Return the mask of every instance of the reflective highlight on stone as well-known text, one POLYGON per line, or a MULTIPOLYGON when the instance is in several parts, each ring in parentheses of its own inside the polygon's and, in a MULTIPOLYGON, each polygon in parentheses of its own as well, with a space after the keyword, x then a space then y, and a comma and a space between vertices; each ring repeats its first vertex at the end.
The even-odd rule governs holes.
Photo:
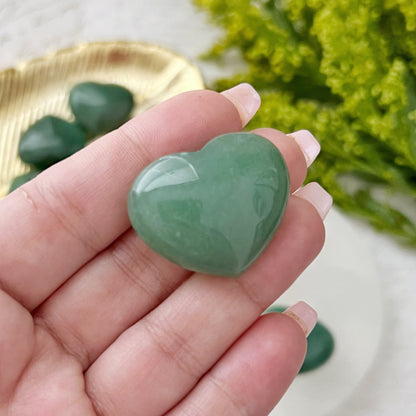
POLYGON ((54 116, 45 116, 30 127, 22 136, 20 141, 18 150, 20 158, 25 162, 33 165, 41 169, 45 168, 71 155, 85 146, 85 134, 79 126, 54 116))
POLYGON ((118 127, 127 120, 133 107, 133 94, 125 88, 114 84, 103 84, 92 82, 85 82, 76 85, 70 92, 69 103, 72 111, 78 123, 82 125, 89 133, 94 135, 106 133, 118 127))
POLYGON ((250 266, 265 248, 273 236, 284 213, 289 193, 289 179, 286 165, 278 149, 268 139, 249 133, 231 133, 214 138, 202 150, 192 153, 178 153, 163 157, 146 167, 135 180, 129 193, 128 210, 132 225, 141 238, 156 252, 187 269, 216 275, 237 276, 250 266))

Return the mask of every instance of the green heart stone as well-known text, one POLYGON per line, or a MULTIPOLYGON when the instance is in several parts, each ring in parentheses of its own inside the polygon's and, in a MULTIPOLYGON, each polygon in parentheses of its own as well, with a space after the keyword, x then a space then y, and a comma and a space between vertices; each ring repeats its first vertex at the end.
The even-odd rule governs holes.
POLYGON ((15 177, 11 184, 9 191, 9 193, 10 193, 21 186, 25 183, 31 180, 37 176, 40 172, 41 171, 36 170, 32 170, 28 172, 19 176, 15 177))
POLYGON ((21 159, 25 162, 33 165, 41 169, 45 168, 71 155, 85 146, 85 134, 80 127, 54 116, 47 116, 34 123, 28 130, 22 134, 19 145, 18 152, 21 159))
POLYGON ((307 353, 303 364, 300 370, 301 373, 313 370, 323 365, 331 356, 334 350, 334 339, 331 333, 319 320, 316 325, 308 337, 307 342, 307 353))
POLYGON ((85 127, 88 132, 94 135, 106 133, 118 127, 127 120, 133 107, 133 95, 126 88, 112 84, 103 84, 91 82, 85 82, 76 85, 70 92, 69 103, 72 111, 78 123, 85 127))
POLYGON ((251 133, 231 133, 216 137, 201 150, 193 153, 177 153, 160 158, 143 170, 133 183, 128 200, 128 211, 132 225, 141 238, 156 252, 187 269, 216 275, 237 276, 250 266, 271 240, 283 216, 289 193, 289 179, 286 165, 278 149, 267 139, 251 133))

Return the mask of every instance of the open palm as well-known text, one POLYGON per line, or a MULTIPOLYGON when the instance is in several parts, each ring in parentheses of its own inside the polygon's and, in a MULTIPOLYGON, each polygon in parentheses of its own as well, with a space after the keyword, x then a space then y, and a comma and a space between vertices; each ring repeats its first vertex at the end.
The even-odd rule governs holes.
MULTIPOLYGON (((159 256, 144 244, 129 226, 126 205, 128 190, 139 171, 154 159, 168 153, 197 150, 216 135, 241 129, 258 107, 257 99, 247 85, 222 94, 206 91, 196 91, 182 94, 144 113, 43 173, 2 200, 0 208, 0 415, 16 416, 97 415, 202 415, 266 415, 283 394, 301 366, 306 348, 304 321, 290 318, 290 314, 260 314, 287 288, 320 251, 324 240, 323 216, 326 208, 316 201, 318 185, 310 185, 291 196, 282 222, 273 240, 255 263, 239 278, 232 279, 189 272, 159 256)), ((280 149, 288 165, 292 193, 303 183, 307 168, 304 153, 293 138, 271 128, 255 131, 270 140, 280 149)))

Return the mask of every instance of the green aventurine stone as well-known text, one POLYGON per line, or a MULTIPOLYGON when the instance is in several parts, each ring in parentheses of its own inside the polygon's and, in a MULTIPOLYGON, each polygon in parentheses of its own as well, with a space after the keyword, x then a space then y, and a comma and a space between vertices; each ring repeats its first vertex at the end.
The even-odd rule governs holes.
POLYGON ((54 116, 47 116, 34 123, 21 137, 18 150, 20 158, 25 162, 33 165, 41 169, 45 168, 71 155, 85 146, 85 134, 80 127, 76 125, 54 116))
POLYGON ((201 150, 193 153, 177 153, 160 158, 143 170, 133 183, 128 200, 128 211, 132 225, 141 238, 156 252, 187 269, 216 275, 237 276, 250 266, 271 240, 282 218, 287 202, 289 191, 289 181, 287 167, 278 149, 268 139, 249 133, 231 133, 216 137, 201 150))
POLYGON ((306 372, 314 369, 319 367, 323 364, 329 359, 333 352, 334 348, 334 339, 332 335, 326 327, 322 323, 318 322, 315 327, 309 335, 307 341, 307 353, 303 364, 299 372, 306 372))
MULTIPOLYGON (((304 361, 300 370, 300 373, 309 371, 317 368, 323 365, 331 356, 334 350, 334 339, 332 335, 325 325, 318 321, 314 328, 307 338, 307 352, 304 361)), ((274 305, 265 312, 283 312, 287 307, 277 306, 274 305)))
POLYGON ((76 85, 70 92, 69 103, 72 111, 78 123, 85 127, 88 132, 94 135, 106 133, 118 127, 127 120, 133 107, 133 97, 131 93, 123 87, 112 84, 103 84, 91 82, 85 82, 76 85))
POLYGON ((19 176, 15 177, 10 187, 9 192, 10 193, 16 189, 20 187, 20 186, 36 177, 40 172, 41 171, 36 170, 32 170, 28 172, 19 176))

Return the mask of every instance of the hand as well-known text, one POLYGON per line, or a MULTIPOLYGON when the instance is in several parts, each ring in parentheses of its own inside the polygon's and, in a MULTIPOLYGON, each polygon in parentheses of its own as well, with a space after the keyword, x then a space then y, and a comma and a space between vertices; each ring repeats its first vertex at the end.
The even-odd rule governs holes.
MULTIPOLYGON (((89 415, 163 415, 176 416, 267 415, 286 390, 301 366, 306 348, 305 334, 313 327, 316 317, 312 309, 302 302, 285 314, 273 313, 261 316, 262 312, 285 291, 319 252, 324 242, 323 218, 331 205, 331 197, 317 184, 308 185, 290 197, 283 220, 274 238, 256 262, 238 278, 232 279, 189 272, 159 256, 146 246, 129 226, 126 205, 128 190, 140 170, 153 160, 165 154, 199 149, 210 139, 220 134, 240 130, 257 110, 261 100, 250 86, 243 84, 221 94, 210 91, 196 91, 182 94, 157 106, 91 144, 83 150, 47 170, 0 201, 0 415, 26 416, 89 415)), ((271 128, 255 131, 273 142, 280 150, 288 165, 292 193, 300 187, 319 146, 306 131, 290 137, 271 128)))

